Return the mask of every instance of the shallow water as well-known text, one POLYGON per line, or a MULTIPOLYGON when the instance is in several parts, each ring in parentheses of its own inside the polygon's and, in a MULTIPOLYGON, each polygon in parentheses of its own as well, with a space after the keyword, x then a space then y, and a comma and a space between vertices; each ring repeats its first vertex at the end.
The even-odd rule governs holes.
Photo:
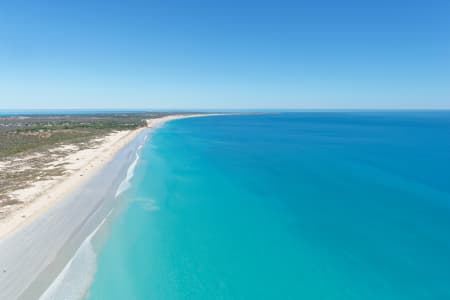
POLYGON ((176 120, 155 131, 141 150, 130 188, 121 195, 126 204, 109 228, 108 237, 98 253, 97 272, 86 299, 426 299, 450 299, 450 293, 450 160, 450 112, 365 112, 295 113, 263 115, 218 116, 176 120))

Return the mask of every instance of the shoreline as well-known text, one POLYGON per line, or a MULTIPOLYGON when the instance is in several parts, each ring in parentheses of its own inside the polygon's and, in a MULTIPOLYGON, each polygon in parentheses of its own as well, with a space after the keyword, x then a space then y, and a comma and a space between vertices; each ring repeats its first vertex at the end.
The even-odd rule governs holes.
POLYGON ((118 151, 125 146, 139 134, 144 128, 140 128, 132 131, 118 132, 106 136, 105 139, 110 138, 96 148, 77 151, 69 158, 70 162, 76 169, 68 170, 72 173, 61 176, 52 182, 39 181, 33 182, 31 187, 19 190, 13 193, 28 200, 25 206, 14 211, 3 219, 0 220, 0 240, 5 238, 14 233, 33 221, 87 181, 111 160, 118 151))
POLYGON ((60 193, 54 195, 51 201, 43 202, 33 208, 33 213, 25 220, 12 219, 0 233, 0 299, 36 299, 48 289, 73 257, 85 240, 105 221, 108 214, 114 208, 117 190, 120 185, 126 178, 127 171, 135 158, 138 147, 144 143, 149 132, 171 120, 192 117, 208 116, 213 114, 178 114, 147 120, 147 127, 137 129, 127 134, 125 139, 110 151, 92 159, 98 160, 96 166, 84 170, 83 176, 76 172, 70 175, 57 186, 47 190, 47 197, 56 188, 60 189, 60 193))
MULTIPOLYGON (((101 144, 96 147, 81 150, 69 155, 62 163, 69 165, 66 170, 69 174, 59 176, 55 179, 48 181, 41 181, 37 180, 29 187, 17 190, 12 193, 25 203, 24 207, 19 208, 0 220, 0 240, 5 238, 30 223, 69 194, 86 182, 112 159, 117 152, 129 143, 147 128, 156 128, 165 122, 176 119, 197 116, 199 115, 171 115, 153 119, 146 119, 147 127, 143 127, 133 130, 118 131, 104 136, 101 144)), ((70 147, 71 145, 61 145, 60 147, 70 147)))

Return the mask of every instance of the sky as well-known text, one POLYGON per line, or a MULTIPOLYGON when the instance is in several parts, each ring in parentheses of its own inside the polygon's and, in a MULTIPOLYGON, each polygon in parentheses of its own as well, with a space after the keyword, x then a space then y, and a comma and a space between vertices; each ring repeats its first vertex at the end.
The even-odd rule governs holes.
POLYGON ((433 109, 450 108, 450 0, 332 1, 319 0, 311 1, 194 1, 113 1, 26 1, 0 1, 0 109, 88 108, 143 109, 265 109, 428 108, 433 109))

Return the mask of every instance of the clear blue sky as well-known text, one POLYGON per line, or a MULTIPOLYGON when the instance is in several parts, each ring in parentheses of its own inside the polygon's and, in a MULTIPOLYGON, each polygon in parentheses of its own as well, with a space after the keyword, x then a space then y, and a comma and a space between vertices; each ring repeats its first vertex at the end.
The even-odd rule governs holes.
POLYGON ((450 108, 450 1, 400 0, 352 1, 186 1, 24 1, 0 1, 0 108, 193 108, 450 108))

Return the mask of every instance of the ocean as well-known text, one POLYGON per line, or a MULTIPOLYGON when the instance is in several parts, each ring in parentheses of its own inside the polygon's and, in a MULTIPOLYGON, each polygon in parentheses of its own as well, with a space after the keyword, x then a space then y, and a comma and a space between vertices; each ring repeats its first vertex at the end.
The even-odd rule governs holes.
POLYGON ((108 299, 322 299, 397 299, 450 299, 450 111, 358 111, 354 112, 311 112, 213 116, 175 120, 154 131, 138 153, 139 157, 126 190, 119 195, 122 205, 112 215, 102 239, 96 243, 96 271, 85 299, 91 300, 108 299))

